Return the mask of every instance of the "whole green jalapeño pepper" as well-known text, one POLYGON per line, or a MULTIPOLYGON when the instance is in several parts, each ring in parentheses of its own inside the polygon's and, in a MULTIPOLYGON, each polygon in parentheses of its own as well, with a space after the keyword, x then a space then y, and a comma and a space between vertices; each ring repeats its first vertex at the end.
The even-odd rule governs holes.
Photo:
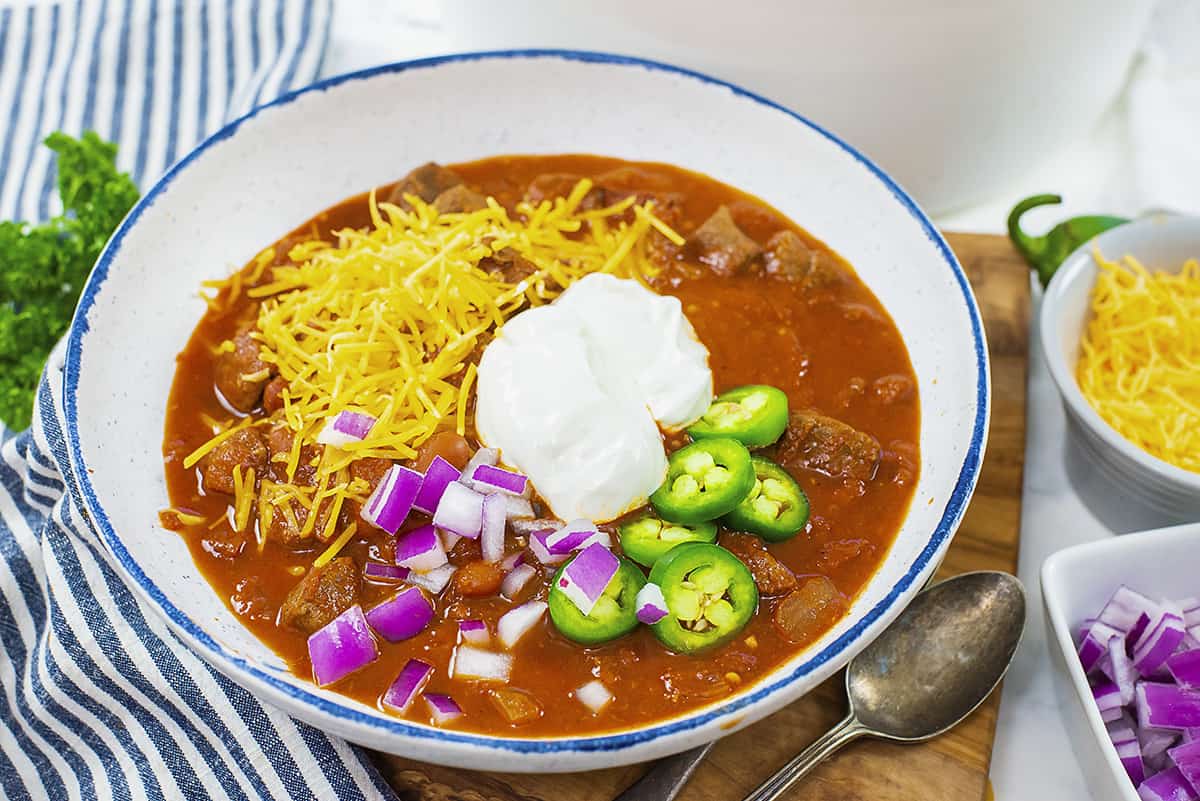
POLYGON ((618 570, 589 614, 585 616, 572 600, 559 589, 559 580, 569 562, 563 565, 556 574, 548 596, 549 614, 554 625, 565 637, 579 643, 587 645, 603 643, 629 633, 639 625, 636 614, 636 596, 647 581, 640 568, 623 558, 618 570))
POLYGON ((688 543, 674 547, 657 561, 650 574, 650 581, 660 586, 669 613, 653 625, 653 631, 662 644, 676 653, 691 654, 717 646, 730 640, 745 626, 757 609, 758 593, 754 579, 748 568, 733 554, 717 545, 702 543, 688 543))
POLYGON ((747 385, 727 391, 718 396, 699 420, 686 430, 695 439, 718 437, 731 437, 740 441, 749 448, 765 447, 777 441, 787 426, 788 418, 788 399, 785 393, 773 386, 761 385, 747 385))
POLYGON ((652 567, 657 560, 675 546, 688 542, 715 542, 717 535, 717 526, 707 521, 688 525, 664 521, 652 515, 646 515, 628 522, 622 523, 618 529, 621 548, 629 558, 647 567, 652 567))
POLYGON ((1091 215, 1072 218, 1060 223, 1041 237, 1033 237, 1025 234, 1020 225, 1020 219, 1029 210, 1040 206, 1058 204, 1062 202, 1061 196, 1048 194, 1029 197, 1017 204, 1010 213, 1007 223, 1010 238, 1020 253, 1036 271, 1043 287, 1048 284, 1054 273, 1068 255, 1080 246, 1105 231, 1128 222, 1126 218, 1103 215, 1091 215))
POLYGON ((780 465, 763 457, 753 456, 752 463, 756 480, 746 498, 732 511, 723 518, 723 522, 730 528, 759 535, 765 540, 776 542, 789 539, 801 531, 808 520, 809 504, 807 496, 791 475, 780 465))
POLYGON ((749 492, 755 479, 749 452, 740 441, 730 438, 713 438, 699 440, 672 453, 669 458, 666 481, 650 496, 651 504, 663 519, 677 523, 692 524, 714 520, 733 510, 749 492))

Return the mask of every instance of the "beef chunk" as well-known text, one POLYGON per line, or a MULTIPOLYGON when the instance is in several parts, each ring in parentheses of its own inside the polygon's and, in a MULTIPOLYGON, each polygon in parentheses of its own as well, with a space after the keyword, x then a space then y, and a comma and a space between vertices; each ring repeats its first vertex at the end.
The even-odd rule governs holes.
POLYGON ((257 406, 266 386, 274 372, 271 365, 260 359, 260 343, 252 336, 255 328, 251 325, 240 330, 232 340, 235 349, 220 353, 215 364, 215 386, 227 403, 238 411, 249 412, 257 406))
POLYGON ((737 273, 762 252, 757 243, 738 228, 728 208, 722 205, 698 228, 693 232, 689 242, 695 249, 699 259, 718 275, 729 276, 737 273))
POLYGON ((388 202, 405 209, 411 208, 403 195, 414 195, 427 203, 432 203, 444 192, 463 183, 461 177, 453 171, 433 162, 429 162, 411 171, 397 183, 388 198, 388 202))
POLYGON ((490 256, 485 257, 479 261, 479 267, 509 284, 516 284, 528 278, 536 272, 537 268, 534 264, 511 249, 505 248, 490 256))
POLYGON ((788 425, 778 447, 777 460, 790 470, 812 470, 829 476, 864 482, 873 478, 881 456, 881 447, 874 438, 838 420, 810 411, 792 412, 788 425))
MULTIPOLYGON (((566 173, 547 173, 535 177, 526 189, 525 199, 537 207, 542 201, 552 200, 557 197, 566 198, 582 178, 582 176, 566 173)), ((604 187, 595 184, 583 198, 576 210, 589 211, 602 208, 608 203, 604 187)))
POLYGON ((794 573, 769 552, 765 544, 756 536, 738 533, 726 533, 721 536, 720 545, 730 551, 742 561, 749 569, 762 595, 779 595, 789 592, 797 587, 797 581, 794 573))
POLYGON ((334 559, 322 567, 312 569, 289 593, 280 610, 280 620, 283 624, 310 634, 323 627, 344 611, 359 602, 360 584, 360 571, 353 558, 345 556, 334 559))
POLYGON ((304 505, 293 498, 273 502, 270 513, 266 537, 291 548, 299 548, 310 544, 315 540, 319 542, 329 542, 338 532, 338 524, 345 520, 349 512, 344 504, 339 511, 339 519, 327 536, 326 533, 334 502, 330 497, 320 501, 317 508, 316 519, 306 534, 305 529, 311 511, 304 505))
POLYGON ((283 393, 287 388, 289 384, 280 376, 276 376, 267 383, 263 391, 262 402, 263 409, 270 414, 284 408, 283 393))
MULTIPOLYGON (((287 464, 294 441, 294 433, 284 421, 276 422, 269 430, 266 439, 269 455, 269 460, 272 477, 277 481, 287 482, 287 464)), ((321 455, 323 446, 315 445, 304 445, 301 450, 295 473, 290 482, 298 485, 311 486, 314 482, 316 471, 316 465, 321 455)))
POLYGON ((391 460, 377 457, 366 457, 358 459, 351 463, 350 470, 352 478, 365 480, 370 487, 369 492, 373 492, 378 486, 387 472, 394 464, 391 460))
POLYGON ((447 189, 436 196, 433 202, 434 207, 441 213, 456 213, 476 211, 488 207, 485 196, 470 189, 464 185, 460 184, 447 189))
POLYGON ((847 603, 845 597, 828 578, 821 576, 811 576, 805 578, 799 587, 777 603, 771 619, 784 638, 793 643, 809 642, 829 628, 844 613, 847 603))
POLYGON ((234 490, 233 472, 234 466, 240 466, 244 476, 249 469, 253 468, 256 474, 261 476, 267 465, 268 450, 261 433, 256 428, 245 428, 234 433, 214 447, 212 451, 203 459, 202 478, 203 487, 206 492, 232 494, 234 490))
POLYGON ((783 229, 767 240, 764 261, 766 273, 797 283, 809 290, 822 288, 841 281, 845 275, 832 256, 824 251, 811 248, 793 231, 783 229))

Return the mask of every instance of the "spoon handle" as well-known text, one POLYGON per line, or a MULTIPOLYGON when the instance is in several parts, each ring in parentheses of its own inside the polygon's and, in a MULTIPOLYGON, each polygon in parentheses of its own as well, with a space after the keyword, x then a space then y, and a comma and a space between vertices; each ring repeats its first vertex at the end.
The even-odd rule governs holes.
POLYGON ((851 741, 869 732, 851 713, 846 718, 800 753, 748 795, 743 801, 774 801, 808 773, 823 760, 851 741))
POLYGON ((699 764, 713 747, 713 743, 708 743, 702 746, 659 760, 650 770, 613 801, 673 801, 688 781, 699 764))

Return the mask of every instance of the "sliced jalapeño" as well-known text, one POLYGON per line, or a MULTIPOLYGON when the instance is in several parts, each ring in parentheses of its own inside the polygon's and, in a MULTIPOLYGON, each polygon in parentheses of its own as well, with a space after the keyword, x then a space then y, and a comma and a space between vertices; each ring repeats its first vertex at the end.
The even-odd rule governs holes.
POLYGON ((701 522, 690 525, 663 521, 650 513, 631 521, 622 523, 618 530, 621 547, 627 557, 647 567, 652 567, 657 560, 675 546, 688 542, 715 542, 717 535, 717 526, 710 522, 701 522))
POLYGON ((757 609, 758 593, 753 576, 745 565, 729 551, 716 545, 703 543, 687 543, 673 548, 657 561, 650 574, 650 581, 661 588, 669 613, 653 625, 653 631, 662 644, 676 653, 692 654, 717 646, 730 640, 745 626, 757 609))
POLYGON ((738 506, 721 520, 729 528, 758 535, 767 541, 776 542, 791 538, 801 531, 807 522, 809 511, 808 498, 794 478, 780 465, 763 457, 752 456, 752 464, 755 475, 755 481, 750 491, 738 506))
POLYGON ((686 430, 696 440, 714 437, 731 437, 738 440, 750 448, 764 447, 777 441, 786 428, 788 420, 788 399, 785 393, 776 387, 765 385, 748 385, 732 389, 718 396, 699 420, 686 430))
POLYGON ((663 519, 674 522, 689 524, 711 521, 733 510, 749 492, 755 479, 749 452, 739 440, 728 438, 714 438, 699 440, 672 453, 669 458, 666 481, 650 496, 651 504, 663 519))

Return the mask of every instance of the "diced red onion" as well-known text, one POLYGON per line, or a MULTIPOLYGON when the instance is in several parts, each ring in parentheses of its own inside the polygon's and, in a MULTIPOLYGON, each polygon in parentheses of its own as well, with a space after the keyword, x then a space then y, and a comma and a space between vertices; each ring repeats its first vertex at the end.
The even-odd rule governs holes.
POLYGON ((574 691, 575 697, 595 714, 599 713, 613 700, 613 695, 600 680, 591 680, 574 691))
POLYGON ((647 583, 638 592, 635 598, 637 619, 644 624, 651 625, 656 623, 668 614, 666 602, 660 587, 653 583, 647 583))
POLYGON ((489 643, 491 638, 487 625, 484 621, 476 619, 471 619, 467 620, 461 620, 458 625, 459 629, 460 641, 474 645, 485 645, 489 643))
POLYGON ((432 619, 434 611, 432 604, 419 587, 410 587, 401 591, 391 598, 373 607, 366 615, 366 620, 376 632, 389 641, 396 642, 411 638, 423 631, 432 619))
POLYGON ((1144 612, 1138 616, 1137 620, 1126 635, 1126 639, 1131 651, 1139 640, 1149 624, 1151 620, 1151 614, 1144 612))
POLYGON ((1200 612, 1200 600, 1156 601, 1127 587, 1120 587, 1095 619, 1086 621, 1080 632, 1080 662, 1091 662, 1093 693, 1120 762, 1144 801, 1200 801, 1200 716, 1200 626, 1192 633, 1189 621, 1200 612), (1129 716, 1130 707, 1137 715, 1136 724, 1129 716), (1104 654, 1098 655, 1098 645, 1104 644, 1104 654))
POLYGON ((618 558, 600 544, 596 543, 589 546, 578 554, 563 570, 558 580, 558 589, 566 595, 586 617, 590 613, 608 585, 616 574, 620 564, 618 558))
POLYGON ((445 489, 433 517, 433 525, 445 529, 461 536, 473 539, 480 535, 482 524, 482 507, 484 496, 460 483, 451 483, 445 489))
POLYGON ((364 567, 364 575, 369 578, 373 578, 391 580, 405 580, 409 577, 410 569, 396 565, 368 561, 364 567))
POLYGON ((502 596, 511 600, 515 598, 520 592, 537 573, 537 569, 528 564, 520 564, 513 568, 504 578, 501 585, 501 592, 502 596))
POLYGON ((531 629, 541 620, 547 609, 547 603, 540 601, 530 601, 506 612, 497 622, 497 637, 505 648, 510 649, 531 629))
POLYGON ((1185 623, 1188 627, 1200 625, 1200 596, 1180 600, 1178 605, 1182 613, 1185 623))
POLYGON ((1158 604, 1148 597, 1124 585, 1120 585, 1098 615, 1097 620, 1124 633, 1130 632, 1142 614, 1151 614, 1158 610, 1158 604))
POLYGON ((1183 624, 1182 617, 1170 611, 1164 611, 1150 625, 1133 650, 1133 662, 1135 667, 1142 676, 1150 676, 1159 670, 1182 642, 1186 633, 1183 624))
POLYGON ((461 708, 450 696, 442 694, 426 693, 424 698, 430 713, 431 718, 435 725, 442 725, 459 717, 464 714, 461 708))
POLYGON ((483 681, 507 682, 511 671, 513 659, 509 654, 489 651, 466 645, 460 645, 455 649, 450 668, 452 678, 483 681))
POLYGON ((548 538, 554 534, 555 529, 543 529, 529 534, 529 548, 542 565, 554 565, 565 561, 570 556, 566 553, 558 554, 551 553, 546 543, 548 538))
POLYGON ((519 551, 508 555, 501 561, 500 565, 501 569, 507 572, 524 563, 525 559, 525 551, 519 551))
POLYGON ((1143 681, 1138 683, 1135 692, 1139 726, 1144 729, 1151 728, 1182 729, 1200 726, 1200 694, 1193 694, 1170 684, 1143 681))
POLYGON ((447 460, 439 455, 435 455, 425 473, 422 485, 414 501, 413 505, 417 510, 431 515, 435 512, 447 486, 458 481, 461 476, 461 472, 447 460))
POLYGON ((448 553, 453 550, 454 546, 463 538, 461 536, 453 532, 443 529, 437 529, 442 542, 443 549, 448 553))
POLYGON ((1114 744, 1119 759, 1123 767, 1135 786, 1141 783, 1145 777, 1145 767, 1137 740, 1114 744))
POLYGON ((1149 729, 1139 729, 1138 738, 1143 759, 1150 760, 1165 752, 1178 741, 1178 732, 1153 728, 1149 729))
POLYGON ((524 495, 529 485, 527 477, 521 474, 492 465, 480 464, 471 475, 473 486, 479 491, 487 492, 499 490, 517 496, 524 495))
POLYGON ((1191 801, 1196 797, 1180 770, 1175 767, 1171 767, 1144 780, 1138 788, 1138 794, 1142 801, 1191 801))
POLYGON ((434 672, 434 668, 431 664, 415 659, 410 659, 401 670, 397 677, 383 696, 382 701, 383 705, 404 713, 419 694, 434 672))
POLYGON ((429 572, 447 563, 447 557, 441 540, 433 525, 428 524, 401 534, 396 540, 395 555, 397 564, 418 572, 429 572))
POLYGON ((1098 620, 1092 623, 1085 633, 1078 649, 1078 655, 1085 672, 1090 672, 1097 667, 1099 662, 1107 653, 1109 639, 1122 636, 1122 632, 1098 620))
POLYGON ((485 496, 482 503, 481 512, 482 523, 480 540, 482 557, 485 562, 498 562, 504 557, 505 542, 506 508, 504 496, 499 493, 492 493, 485 496))
POLYGON ((607 533, 599 530, 590 520, 576 520, 566 524, 559 530, 546 537, 545 544, 550 553, 556 555, 565 555, 577 550, 582 550, 594 543, 599 543, 611 549, 611 539, 607 533))
POLYGON ((318 443, 339 448, 355 442, 359 442, 365 439, 377 421, 373 416, 363 413, 346 411, 342 411, 327 421, 316 439, 318 443))
POLYGON ((1122 704, 1128 706, 1134 702, 1134 690, 1138 675, 1128 654, 1124 637, 1112 637, 1107 644, 1108 653, 1099 663, 1100 670, 1111 679, 1119 689, 1122 704))
POLYGON ((1102 717, 1106 722, 1115 720, 1120 718, 1123 712, 1119 689, 1114 683, 1106 682, 1093 687, 1093 696, 1102 717))
POLYGON ((526 498, 509 495, 505 496, 506 506, 506 517, 510 520, 526 519, 535 517, 535 513, 531 502, 526 498))
POLYGON ((314 674, 314 679, 318 686, 327 686, 354 672, 377 659, 379 654, 378 647, 360 605, 354 605, 308 637, 308 651, 314 674))
POLYGON ((1166 660, 1166 668, 1179 686, 1192 691, 1200 691, 1200 648, 1177 652, 1166 660))
POLYGON ((1168 756, 1175 765, 1181 772, 1188 783, 1194 790, 1200 786, 1200 742, 1189 742, 1169 749, 1168 756))
POLYGON ((414 500, 422 484, 423 476, 414 470, 394 464, 385 474, 383 478, 362 509, 361 518, 391 534, 396 533, 404 522, 412 509, 414 500))
POLYGON ((441 592, 446 586, 457 569, 454 565, 446 564, 427 572, 412 571, 407 579, 409 583, 420 587, 435 595, 441 592))
POLYGON ((460 481, 465 485, 474 489, 474 484, 471 478, 478 467, 482 465, 495 466, 499 460, 499 450, 488 448, 480 448, 469 459, 462 472, 460 481))

